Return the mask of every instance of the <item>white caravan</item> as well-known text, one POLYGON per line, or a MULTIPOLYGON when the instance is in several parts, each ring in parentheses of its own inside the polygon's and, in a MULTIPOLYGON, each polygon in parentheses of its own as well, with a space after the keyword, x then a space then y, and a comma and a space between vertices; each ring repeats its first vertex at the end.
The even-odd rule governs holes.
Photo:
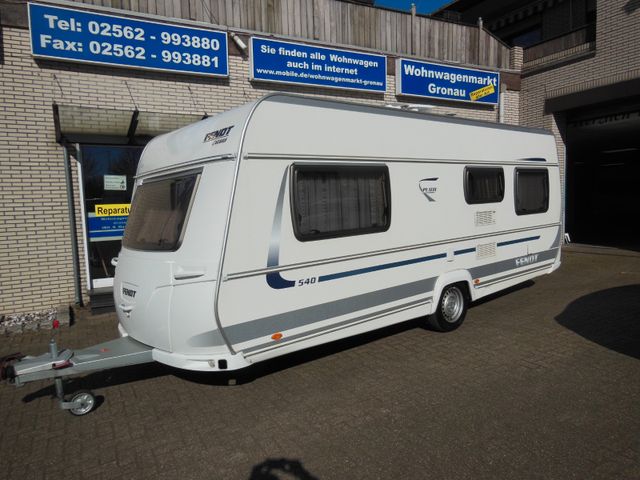
POLYGON ((425 315, 436 330, 450 331, 462 324, 469 302, 554 270, 560 266, 561 220, 561 189, 554 136, 540 130, 283 94, 272 95, 159 137, 149 142, 140 159, 133 202, 116 269, 114 292, 121 333, 151 347, 153 360, 183 369, 209 371, 237 369, 266 359, 425 315))
POLYGON ((48 353, 33 358, 14 355, 0 359, 0 377, 18 385, 53 377, 60 407, 80 416, 89 413, 97 403, 91 391, 79 391, 67 401, 61 377, 93 371, 155 361, 185 369, 203 371, 233 370, 286 353, 422 316, 438 331, 454 330, 463 322, 468 303, 560 267, 561 219, 561 190, 554 137, 545 131, 283 94, 272 95, 151 140, 140 158, 133 202, 117 264, 114 291, 121 338, 78 351, 59 350, 53 338, 48 353))

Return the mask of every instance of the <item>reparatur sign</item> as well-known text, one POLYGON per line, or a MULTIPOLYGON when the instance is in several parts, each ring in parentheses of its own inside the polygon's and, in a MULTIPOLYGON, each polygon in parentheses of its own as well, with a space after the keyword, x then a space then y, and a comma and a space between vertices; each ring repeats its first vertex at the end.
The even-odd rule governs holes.
POLYGON ((130 204, 99 204, 95 206, 95 214, 97 217, 106 216, 125 216, 129 215, 130 209, 130 204))
POLYGON ((88 237, 90 242, 96 242, 118 240, 122 238, 130 210, 130 204, 97 204, 92 212, 88 212, 87 224, 88 230, 88 237))

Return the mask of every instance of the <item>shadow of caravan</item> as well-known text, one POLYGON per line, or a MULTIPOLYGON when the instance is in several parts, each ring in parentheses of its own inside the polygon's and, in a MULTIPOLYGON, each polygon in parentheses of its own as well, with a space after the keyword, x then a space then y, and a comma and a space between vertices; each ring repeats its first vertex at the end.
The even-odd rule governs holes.
POLYGON ((249 480, 276 480, 281 479, 306 480, 319 480, 305 469, 302 463, 298 460, 291 460, 282 458, 280 459, 268 459, 254 467, 251 472, 249 480))
POLYGON ((541 130, 285 94, 273 94, 151 140, 139 161, 133 200, 114 277, 114 294, 121 338, 79 351, 61 350, 53 343, 43 356, 12 361, 5 375, 17 384, 53 377, 61 406, 80 416, 93 409, 91 392, 65 399, 61 377, 151 362, 195 372, 230 372, 279 356, 423 317, 434 330, 448 332, 461 326, 470 303, 553 271, 560 266, 561 222, 561 189, 554 136, 541 130))
POLYGON ((606 348, 635 358, 640 359, 640 324, 638 320, 640 316, 640 285, 629 285, 603 290, 586 295, 570 303, 561 314, 556 317, 556 322, 586 339, 606 348))

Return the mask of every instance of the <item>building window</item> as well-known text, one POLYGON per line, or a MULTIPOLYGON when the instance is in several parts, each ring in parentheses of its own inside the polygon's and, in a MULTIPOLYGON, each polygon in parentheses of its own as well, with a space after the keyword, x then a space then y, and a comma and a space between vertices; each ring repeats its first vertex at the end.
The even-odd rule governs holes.
POLYGON ((468 204, 498 203, 502 201, 504 197, 504 173, 502 168, 490 167, 466 167, 464 173, 464 187, 465 199, 468 204))
POLYGON ((547 169, 531 169, 517 168, 515 172, 515 207, 517 215, 526 215, 547 212, 549 203, 549 182, 547 169))
POLYGON ((542 40, 542 29, 540 25, 537 26, 528 30, 519 33, 512 36, 508 41, 509 45, 516 46, 526 48, 541 42, 542 40))
POLYGON ((198 172, 187 175, 146 182, 139 186, 135 193, 132 209, 126 227, 123 240, 123 247, 139 250, 152 251, 174 251, 179 248, 199 176, 198 172))
POLYGON ((294 165, 292 172, 292 193, 291 197, 294 232, 298 240, 305 241, 386 231, 390 224, 390 189, 388 167, 382 166, 298 165, 294 165))

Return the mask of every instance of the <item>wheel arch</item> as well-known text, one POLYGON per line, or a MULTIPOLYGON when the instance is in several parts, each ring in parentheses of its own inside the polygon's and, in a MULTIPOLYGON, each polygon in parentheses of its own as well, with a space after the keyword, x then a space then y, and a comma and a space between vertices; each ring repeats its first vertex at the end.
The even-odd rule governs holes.
POLYGON ((443 290, 449 285, 456 284, 463 284, 465 287, 464 292, 467 296, 467 300, 469 303, 474 300, 472 284, 472 279, 470 273, 466 270, 461 269, 444 273, 438 277, 435 283, 433 291, 433 300, 431 304, 431 315, 435 312, 443 290))

